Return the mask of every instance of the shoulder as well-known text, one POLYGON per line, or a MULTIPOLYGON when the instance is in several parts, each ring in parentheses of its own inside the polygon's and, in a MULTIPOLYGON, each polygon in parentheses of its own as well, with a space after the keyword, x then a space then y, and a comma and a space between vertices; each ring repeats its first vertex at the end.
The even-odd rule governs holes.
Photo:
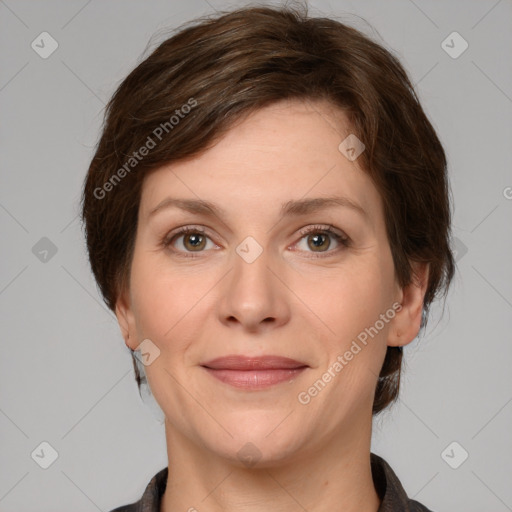
POLYGON ((162 497, 166 488, 168 472, 168 467, 165 467, 155 474, 146 487, 140 500, 129 504, 118 507, 109 512, 160 512, 160 508, 162 497))
POLYGON ((371 467, 374 484, 381 501, 381 505, 378 512, 434 512, 422 504, 408 497, 399 479, 388 463, 378 455, 371 453, 371 467))
POLYGON ((140 510, 140 506, 138 501, 129 505, 125 505, 114 509, 109 512, 136 512, 140 510))

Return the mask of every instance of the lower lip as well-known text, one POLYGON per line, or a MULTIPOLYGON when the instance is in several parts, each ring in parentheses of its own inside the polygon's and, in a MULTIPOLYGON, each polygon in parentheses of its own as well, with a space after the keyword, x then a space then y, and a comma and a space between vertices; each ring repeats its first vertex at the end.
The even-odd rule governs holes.
POLYGON ((241 370, 215 369, 204 367, 212 376, 223 382, 238 388, 249 389, 262 389, 286 381, 288 381, 296 377, 308 367, 303 367, 291 369, 248 370, 247 371, 241 370))

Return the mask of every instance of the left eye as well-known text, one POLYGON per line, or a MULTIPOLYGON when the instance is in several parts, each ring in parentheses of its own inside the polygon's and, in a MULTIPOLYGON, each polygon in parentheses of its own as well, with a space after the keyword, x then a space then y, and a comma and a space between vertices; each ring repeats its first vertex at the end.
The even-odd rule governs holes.
POLYGON ((302 237, 297 245, 298 248, 306 252, 313 252, 317 253, 332 252, 327 250, 331 247, 333 239, 336 245, 335 249, 341 246, 348 246, 348 239, 329 228, 316 228, 312 230, 302 232, 302 237))

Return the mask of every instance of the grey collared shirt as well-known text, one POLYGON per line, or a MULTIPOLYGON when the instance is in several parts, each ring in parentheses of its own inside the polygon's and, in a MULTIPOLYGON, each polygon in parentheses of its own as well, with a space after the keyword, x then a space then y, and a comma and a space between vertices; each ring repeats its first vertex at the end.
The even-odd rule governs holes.
MULTIPOLYGON (((371 453, 371 465, 373 481, 381 502, 378 512, 433 512, 418 502, 408 498, 398 478, 386 461, 382 458, 375 454, 371 453)), ((161 501, 167 484, 168 468, 166 467, 159 471, 151 480, 148 484, 140 500, 131 504, 119 507, 110 512, 160 512, 161 501)))

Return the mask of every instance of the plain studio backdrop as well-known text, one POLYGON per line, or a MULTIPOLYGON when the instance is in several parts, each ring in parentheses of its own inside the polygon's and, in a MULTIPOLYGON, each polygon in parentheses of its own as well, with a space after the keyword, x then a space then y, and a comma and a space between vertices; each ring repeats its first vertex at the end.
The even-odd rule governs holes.
MULTIPOLYGON (((78 215, 81 186, 100 131, 104 105, 119 83, 140 60, 152 35, 161 29, 174 27, 197 16, 246 4, 218 0, 160 1, 124 0, 24 1, 0 0, 0 54, 1 157, 0 222, 2 237, 0 284, 2 351, 0 362, 0 504, 1 512, 104 511, 139 499, 150 478, 168 463, 163 426, 138 395, 130 356, 113 315, 104 306, 89 269, 78 215)), ((311 1, 310 15, 334 16, 373 37, 400 58, 416 85, 420 99, 446 150, 455 207, 453 232, 458 268, 442 317, 439 306, 434 306, 427 331, 406 348, 401 401, 375 419, 372 451, 386 458, 399 477, 409 495, 436 511, 497 512, 512 510, 512 390, 510 369, 512 364, 512 216, 512 2, 508 0, 434 2, 421 0, 355 1, 311 1)))

